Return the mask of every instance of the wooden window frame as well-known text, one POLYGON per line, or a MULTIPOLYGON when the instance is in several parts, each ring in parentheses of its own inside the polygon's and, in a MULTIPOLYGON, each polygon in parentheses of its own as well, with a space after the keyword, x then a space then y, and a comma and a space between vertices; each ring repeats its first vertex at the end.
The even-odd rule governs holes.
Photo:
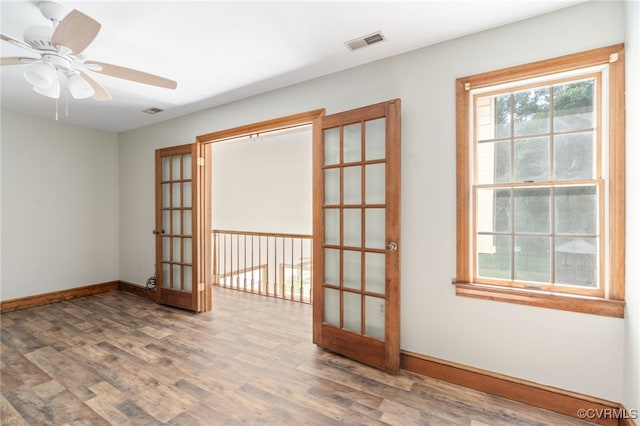
POLYGON ((573 54, 456 79, 457 207, 457 240, 456 295, 614 317, 624 318, 625 266, 625 147, 624 72, 624 48, 623 43, 573 54), (608 63, 608 80, 602 83, 608 85, 608 139, 607 148, 608 155, 607 174, 602 176, 606 190, 608 222, 606 228, 599 229, 607 247, 602 254, 606 259, 608 275, 602 280, 603 292, 599 295, 576 294, 556 291, 524 288, 518 288, 474 282, 474 248, 475 240, 473 220, 473 147, 471 142, 474 104, 469 91, 503 84, 511 84, 529 79, 589 68, 608 63))

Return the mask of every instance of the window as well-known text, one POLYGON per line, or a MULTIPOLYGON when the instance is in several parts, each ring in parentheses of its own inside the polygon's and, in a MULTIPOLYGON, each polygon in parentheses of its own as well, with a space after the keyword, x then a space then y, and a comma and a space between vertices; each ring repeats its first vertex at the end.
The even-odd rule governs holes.
POLYGON ((624 69, 622 44, 530 64, 463 78, 457 80, 458 245, 456 294, 574 311, 622 317, 624 308, 624 69))

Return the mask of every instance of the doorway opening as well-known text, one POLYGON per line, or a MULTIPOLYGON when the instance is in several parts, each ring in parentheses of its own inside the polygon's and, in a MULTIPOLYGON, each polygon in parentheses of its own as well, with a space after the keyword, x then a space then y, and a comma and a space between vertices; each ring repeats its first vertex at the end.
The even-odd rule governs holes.
POLYGON ((312 125, 306 124, 292 127, 251 134, 214 143, 211 148, 211 203, 212 283, 217 286, 306 303, 312 303, 312 195, 312 125))
POLYGON ((313 227, 313 188, 312 179, 313 121, 324 115, 324 110, 316 110, 200 136, 196 140, 207 147, 208 208, 206 213, 210 219, 207 240, 210 281, 212 285, 306 303, 312 303, 313 227))

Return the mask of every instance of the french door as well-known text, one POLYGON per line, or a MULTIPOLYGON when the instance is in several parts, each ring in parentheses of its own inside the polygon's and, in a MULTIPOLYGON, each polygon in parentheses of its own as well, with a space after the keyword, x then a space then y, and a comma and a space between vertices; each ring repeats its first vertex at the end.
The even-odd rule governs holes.
POLYGON ((392 372, 399 371, 400 332, 399 327, 400 245, 400 99, 386 102, 319 118, 314 121, 314 190, 313 341, 320 346, 370 365, 392 372))
POLYGON ((206 192, 204 176, 204 159, 201 154, 203 147, 198 144, 186 145, 156 150, 155 156, 156 178, 156 226, 153 232, 156 237, 156 301, 160 303, 199 312, 211 310, 211 286, 206 284, 206 239, 201 231, 206 225, 206 216, 204 211, 206 192))

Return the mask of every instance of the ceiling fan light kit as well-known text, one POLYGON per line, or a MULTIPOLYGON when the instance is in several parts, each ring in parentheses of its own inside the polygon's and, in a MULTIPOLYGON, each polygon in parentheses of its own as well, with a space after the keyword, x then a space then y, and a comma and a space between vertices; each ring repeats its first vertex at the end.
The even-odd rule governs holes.
POLYGON ((72 96, 76 99, 83 99, 88 98, 94 95, 95 91, 87 81, 83 78, 76 71, 67 76, 67 85, 70 92, 72 96))
POLYGON ((23 73, 25 80, 31 84, 34 88, 45 89, 49 88, 53 83, 57 73, 55 67, 49 62, 41 61, 43 62, 37 62, 29 66, 23 73))
POLYGON ((76 10, 69 11, 59 4, 48 1, 42 1, 37 4, 44 17, 51 21, 53 27, 35 26, 27 28, 23 35, 24 42, 4 34, 0 34, 1 39, 22 48, 40 57, 22 57, 0 58, 0 66, 30 64, 23 74, 26 81, 30 83, 36 93, 59 100, 61 89, 61 81, 74 99, 92 98, 96 100, 109 100, 112 96, 87 73, 94 72, 144 84, 171 89, 175 89, 177 85, 175 81, 137 70, 95 61, 86 61, 82 53, 96 37, 101 27, 100 23, 76 10))

